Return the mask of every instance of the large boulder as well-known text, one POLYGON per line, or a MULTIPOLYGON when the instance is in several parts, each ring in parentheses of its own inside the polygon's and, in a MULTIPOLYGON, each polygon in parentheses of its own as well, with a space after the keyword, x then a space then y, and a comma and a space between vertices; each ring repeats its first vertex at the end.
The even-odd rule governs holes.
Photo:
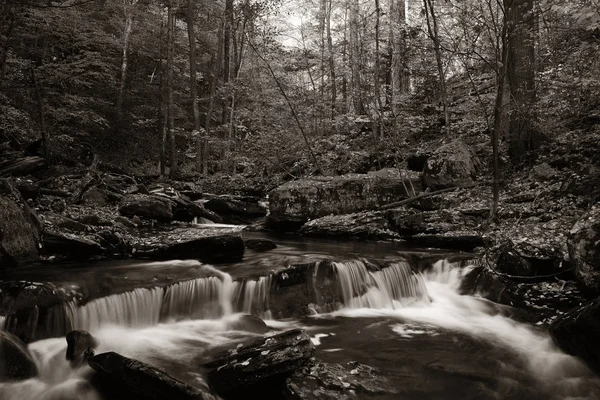
POLYGON ((167 399, 190 400, 199 400, 212 398, 212 396, 199 389, 190 386, 174 378, 162 370, 142 362, 128 358, 113 352, 99 354, 88 359, 88 363, 100 376, 104 383, 114 390, 125 391, 129 394, 145 400, 162 400, 167 399))
POLYGON ((413 189, 417 193, 422 189, 421 174, 409 171, 400 172, 391 169, 363 174, 350 174, 334 177, 317 177, 304 179, 287 183, 274 189, 269 195, 270 221, 276 225, 289 226, 295 224, 297 228, 309 220, 329 215, 349 214, 370 209, 375 209, 387 204, 404 199, 412 195, 413 189))
POLYGON ((266 383, 272 386, 279 378, 282 382, 286 377, 305 364, 313 354, 315 348, 308 334, 300 329, 294 329, 273 336, 261 338, 250 343, 227 350, 215 356, 214 360, 203 365, 207 371, 207 376, 211 389, 227 398, 241 398, 235 396, 256 388, 257 384, 266 383))
POLYGON ((31 355, 23 343, 16 337, 6 332, 0 331, 0 382, 5 381, 28 379, 37 376, 38 371, 35 363, 31 355))
POLYGON ((476 176, 478 162, 464 141, 457 140, 440 147, 428 158, 424 168, 424 185, 434 190, 457 186, 462 187, 471 185, 476 176))
POLYGON ((382 212, 372 211, 351 214, 326 216, 309 221, 301 227, 300 232, 305 235, 314 236, 379 240, 399 238, 398 234, 390 230, 388 220, 382 212))
POLYGON ((42 253, 48 256, 58 256, 62 258, 75 259, 87 259, 105 254, 105 250, 95 239, 97 238, 91 236, 54 231, 47 231, 43 233, 42 248, 42 253))
POLYGON ((119 207, 119 211, 121 215, 133 217, 133 216, 144 217, 164 221, 170 221, 174 218, 171 200, 163 197, 141 194, 135 194, 126 196, 123 198, 119 207))
POLYGON ((565 352, 583 359, 596 373, 600 373, 600 342, 597 341, 600 334, 600 297, 595 300, 586 303, 579 307, 564 315, 559 316, 551 325, 549 330, 552 337, 556 344, 565 352))
POLYGON ((257 219, 264 217, 267 213, 267 209, 261 205, 260 198, 254 197, 230 196, 223 195, 212 198, 204 204, 205 208, 214 212, 223 217, 223 221, 226 223, 235 224, 246 224, 251 223, 257 219))
POLYGON ((575 268, 576 275, 579 282, 588 290, 596 294, 600 293, 600 206, 596 206, 582 217, 573 227, 568 235, 567 242, 570 259, 575 268))
POLYGON ((206 263, 219 262, 238 261, 242 259, 245 250, 244 243, 239 231, 230 231, 193 228, 176 228, 169 231, 157 232, 152 237, 136 238, 133 244, 133 256, 139 258, 147 258, 157 260, 182 259, 195 259, 206 263))
POLYGON ((67 346, 65 357, 70 363, 72 367, 76 367, 87 361, 95 354, 94 350, 98 345, 98 341, 87 331, 81 330, 70 331, 66 336, 67 346))
POLYGON ((33 261, 39 259, 38 240, 37 232, 27 217, 24 210, 13 200, 4 196, 0 196, 0 267, 12 266, 33 261))

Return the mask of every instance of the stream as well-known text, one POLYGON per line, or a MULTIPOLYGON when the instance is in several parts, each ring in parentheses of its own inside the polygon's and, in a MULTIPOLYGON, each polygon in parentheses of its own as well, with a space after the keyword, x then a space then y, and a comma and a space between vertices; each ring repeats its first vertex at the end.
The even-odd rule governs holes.
POLYGON ((395 243, 340 242, 292 237, 274 237, 279 248, 263 253, 247 250, 242 262, 212 266, 189 260, 176 260, 163 262, 111 261, 27 267, 11 275, 12 279, 47 281, 76 288, 94 299, 83 305, 73 302, 63 306, 49 317, 55 318, 56 336, 28 344, 40 372, 39 378, 13 383, 0 383, 0 400, 63 399, 107 400, 89 384, 90 367, 86 366, 73 370, 65 358, 66 342, 63 333, 71 329, 88 329, 100 342, 97 352, 114 351, 164 369, 177 378, 192 385, 206 386, 200 365, 216 351, 257 335, 246 331, 238 322, 243 312, 258 315, 275 331, 301 326, 311 335, 319 361, 344 364, 353 360, 377 368, 394 386, 396 394, 358 394, 359 399, 600 399, 600 380, 575 358, 563 353, 554 345, 545 328, 518 322, 511 317, 511 307, 499 305, 478 297, 459 294, 461 280, 471 267, 466 257, 456 262, 456 255, 407 248, 395 243), (273 274, 292 264, 314 262, 326 258, 332 260, 343 303, 334 308, 311 303, 311 316, 296 319, 273 319, 269 290, 273 274), (375 272, 369 265, 385 263, 386 267, 375 272))

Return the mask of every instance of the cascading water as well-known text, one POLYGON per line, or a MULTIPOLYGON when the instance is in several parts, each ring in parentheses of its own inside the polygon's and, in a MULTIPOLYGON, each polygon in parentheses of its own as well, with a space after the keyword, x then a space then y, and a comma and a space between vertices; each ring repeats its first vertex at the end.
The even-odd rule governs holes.
POLYGON ((399 304, 408 304, 415 301, 428 302, 427 291, 422 276, 413 272, 411 266, 405 262, 392 263, 386 268, 371 272, 363 261, 355 260, 347 262, 334 262, 333 265, 337 273, 345 307, 350 309, 361 308, 394 308, 399 304))

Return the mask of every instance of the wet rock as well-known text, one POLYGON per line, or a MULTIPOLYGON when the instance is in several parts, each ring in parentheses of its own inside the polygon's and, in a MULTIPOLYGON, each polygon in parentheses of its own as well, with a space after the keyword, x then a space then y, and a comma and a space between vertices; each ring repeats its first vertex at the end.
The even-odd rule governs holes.
POLYGON ((134 257, 159 260, 180 259, 195 259, 204 262, 219 262, 238 261, 242 259, 244 252, 244 243, 239 231, 235 231, 222 233, 222 230, 199 229, 193 228, 176 228, 169 231, 153 233, 151 237, 136 238, 132 244, 134 257))
POLYGON ((271 250, 277 248, 277 245, 273 241, 266 239, 245 239, 244 242, 246 248, 259 252, 271 250))
POLYGON ((203 364, 207 371, 207 377, 211 388, 216 392, 229 398, 240 398, 235 396, 255 390, 258 385, 274 386, 278 380, 283 381, 286 377, 305 364, 314 352, 314 346, 306 332, 300 329, 294 329, 276 335, 259 339, 248 344, 242 345, 217 355, 213 361, 203 364))
POLYGON ((597 206, 582 216, 582 217, 573 227, 570 231, 567 238, 567 242, 570 259, 575 268, 576 277, 583 287, 591 292, 599 294, 600 292, 600 207, 597 206))
POLYGON ((270 329, 262 319, 254 315, 250 314, 243 314, 228 323, 228 328, 232 330, 239 330, 248 332, 257 333, 263 334, 269 331, 270 329))
POLYGON ((169 199, 157 196, 138 194, 125 196, 121 202, 119 209, 120 214, 131 217, 136 216, 149 218, 164 221, 171 221, 173 218, 173 212, 171 202, 169 199))
POLYGON ((0 281, 0 315, 6 315, 5 329, 14 334, 27 343, 46 336, 47 331, 44 322, 50 323, 53 318, 47 318, 49 311, 57 306, 62 310, 63 303, 83 297, 75 288, 67 286, 61 286, 48 282, 10 281, 0 281))
POLYGON ((248 224, 253 222, 257 219, 263 217, 267 214, 266 208, 260 205, 260 198, 254 197, 230 196, 219 196, 211 199, 204 204, 205 208, 214 212, 223 217, 223 222, 231 224, 248 224))
POLYGON ((487 299, 497 303, 515 305, 515 300, 514 295, 511 291, 511 282, 496 274, 491 270, 483 266, 477 266, 467 273, 462 281, 460 290, 461 294, 472 295, 477 294, 487 299))
POLYGON ((94 350, 98 345, 97 340, 87 331, 81 330, 70 331, 66 336, 67 345, 66 358, 74 368, 85 362, 95 354, 94 350))
POLYGON ((39 259, 38 238, 35 227, 31 224, 26 215, 24 210, 13 200, 4 196, 0 196, 0 267, 13 266, 33 261, 39 259))
POLYGON ((63 258, 74 259, 87 259, 104 254, 105 250, 98 242, 90 237, 62 232, 52 231, 47 231, 43 233, 42 246, 42 254, 49 256, 56 255, 63 258))
POLYGON ((428 158, 424 168, 424 173, 423 177, 425 186, 429 187, 433 190, 456 186, 462 187, 471 185, 475 179, 479 162, 471 152, 468 146, 462 140, 458 140, 444 145, 439 148, 428 158))
POLYGON ((201 390, 190 386, 174 378, 162 370, 140 361, 134 360, 113 352, 99 354, 88 359, 88 363, 100 376, 101 380, 122 395, 121 389, 137 398, 148 400, 176 399, 181 400, 201 400, 213 397, 201 390))
POLYGON ((86 214, 88 215, 83 215, 79 217, 79 221, 83 224, 85 224, 95 226, 109 226, 114 225, 112 221, 108 219, 95 214, 86 214))
POLYGON ((411 185, 417 193, 422 189, 421 174, 409 171, 383 170, 366 174, 350 174, 334 177, 318 177, 290 182, 279 187, 270 192, 269 197, 270 214, 269 219, 276 227, 280 224, 296 224, 296 229, 309 220, 329 215, 351 214, 360 211, 377 208, 390 203, 407 198, 412 194, 411 185))
POLYGON ((380 240, 398 238, 400 236, 391 230, 387 219, 382 212, 366 212, 322 217, 308 222, 301 227, 300 233, 310 236, 315 236, 380 240))
POLYGON ((182 197, 173 198, 173 209, 174 219, 178 221, 189 222, 193 221, 196 218, 204 218, 217 223, 223 222, 223 218, 221 216, 210 210, 205 208, 201 203, 196 203, 182 197))
POLYGON ((434 248, 459 250, 470 252, 479 247, 485 246, 485 242, 479 233, 471 231, 451 231, 451 232, 436 234, 423 234, 415 235, 407 239, 412 244, 419 247, 434 248))
POLYGON ((50 228, 50 229, 54 228, 55 230, 66 231, 77 233, 82 233, 87 231, 88 227, 85 223, 79 222, 67 217, 60 215, 53 214, 45 215, 45 225, 47 229, 50 228))
POLYGON ((323 400, 356 399, 363 395, 390 395, 397 394, 396 390, 389 382, 377 369, 357 362, 349 362, 345 365, 316 362, 312 361, 297 371, 286 380, 286 388, 292 398, 303 400, 323 400))
POLYGON ((551 325, 549 329, 551 335, 556 344, 567 353, 578 357, 585 361, 596 373, 600 373, 600 345, 597 339, 600 335, 600 297, 595 300, 586 303, 564 315, 558 317, 551 325))
POLYGON ((337 278, 337 274, 330 260, 323 260, 304 264, 296 264, 277 272, 273 277, 270 295, 270 310, 275 318, 300 318, 315 312, 315 308, 321 311, 331 311, 338 308, 343 301, 337 278))
POLYGON ((5 381, 23 380, 37 376, 38 373, 36 365, 31 355, 24 344, 16 337, 6 332, 0 331, 0 382, 5 381))

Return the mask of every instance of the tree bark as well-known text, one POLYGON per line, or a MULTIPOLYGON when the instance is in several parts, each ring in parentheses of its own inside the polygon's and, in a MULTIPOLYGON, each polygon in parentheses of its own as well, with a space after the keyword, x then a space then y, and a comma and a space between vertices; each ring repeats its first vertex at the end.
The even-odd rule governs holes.
MULTIPOLYGON (((224 20, 223 43, 223 83, 227 84, 230 80, 231 76, 231 42, 233 30, 233 0, 226 0, 225 3, 224 20)), ((228 100, 222 103, 222 115, 221 120, 223 124, 227 122, 227 108, 228 100)))
POLYGON ((376 9, 375 12, 376 16, 375 29, 375 61, 373 82, 374 82, 375 107, 376 113, 375 129, 374 131, 375 137, 382 138, 382 126, 381 128, 382 118, 381 114, 382 110, 380 80, 380 56, 379 52, 380 48, 379 44, 380 24, 380 16, 381 12, 379 0, 375 0, 375 5, 376 9))
MULTIPOLYGON (((189 46, 190 85, 190 97, 194 123, 193 127, 196 138, 196 144, 197 148, 201 149, 202 143, 201 127, 197 95, 197 76, 196 53, 196 39, 194 26, 195 12, 193 0, 187 0, 187 26, 189 46)), ((196 168, 198 173, 204 173, 203 168, 202 151, 198 151, 196 159, 196 168)))
POLYGON ((355 114, 362 115, 366 114, 364 102, 362 78, 361 79, 362 73, 361 63, 362 65, 359 36, 359 28, 360 6, 358 0, 351 0, 350 23, 351 61, 350 59, 351 73, 352 99, 355 114))
POLYGON ((157 132, 157 136, 159 139, 159 155, 160 175, 164 176, 166 172, 165 141, 165 126, 163 105, 164 101, 164 72, 163 74, 164 69, 162 65, 163 61, 163 36, 164 26, 161 14, 161 22, 159 38, 159 64, 158 71, 159 77, 158 100, 157 109, 158 109, 157 132))
POLYGON ((168 11, 167 50, 167 81, 168 103, 167 107, 168 127, 169 157, 169 177, 173 179, 177 177, 178 171, 175 137, 174 110, 173 85, 174 39, 174 34, 175 22, 173 6, 173 0, 169 0, 167 13, 168 11))
POLYGON ((528 151, 534 150, 539 147, 539 136, 534 127, 535 115, 534 107, 536 99, 535 78, 535 20, 533 4, 535 0, 504 0, 505 12, 507 16, 508 34, 508 46, 507 75, 510 92, 511 107, 509 133, 509 155, 513 163, 519 163, 528 151))
POLYGON ((336 113, 337 93, 336 76, 334 59, 332 39, 331 26, 332 0, 329 0, 327 6, 326 21, 327 45, 328 49, 329 71, 329 76, 331 91, 331 119, 333 120, 336 113))
POLYGON ((125 16, 125 22, 123 34, 123 42, 122 55, 121 72, 117 104, 117 124, 119 125, 116 130, 119 130, 122 122, 123 110, 123 105, 127 75, 128 63, 128 56, 130 37, 133 25, 133 7, 137 2, 137 0, 123 0, 123 9, 125 16))
POLYGON ((442 58, 442 53, 438 27, 438 20, 433 3, 434 0, 423 0, 424 4, 428 31, 430 38, 434 44, 435 55, 439 78, 440 91, 439 89, 442 104, 445 124, 445 128, 447 135, 450 131, 450 119, 447 100, 446 78, 442 58))
POLYGON ((32 79, 34 86, 36 101, 38 109, 40 131, 41 135, 43 152, 45 160, 49 160, 50 151, 49 150, 48 137, 46 127, 43 100, 41 89, 38 81, 34 65, 31 68, 32 79))

